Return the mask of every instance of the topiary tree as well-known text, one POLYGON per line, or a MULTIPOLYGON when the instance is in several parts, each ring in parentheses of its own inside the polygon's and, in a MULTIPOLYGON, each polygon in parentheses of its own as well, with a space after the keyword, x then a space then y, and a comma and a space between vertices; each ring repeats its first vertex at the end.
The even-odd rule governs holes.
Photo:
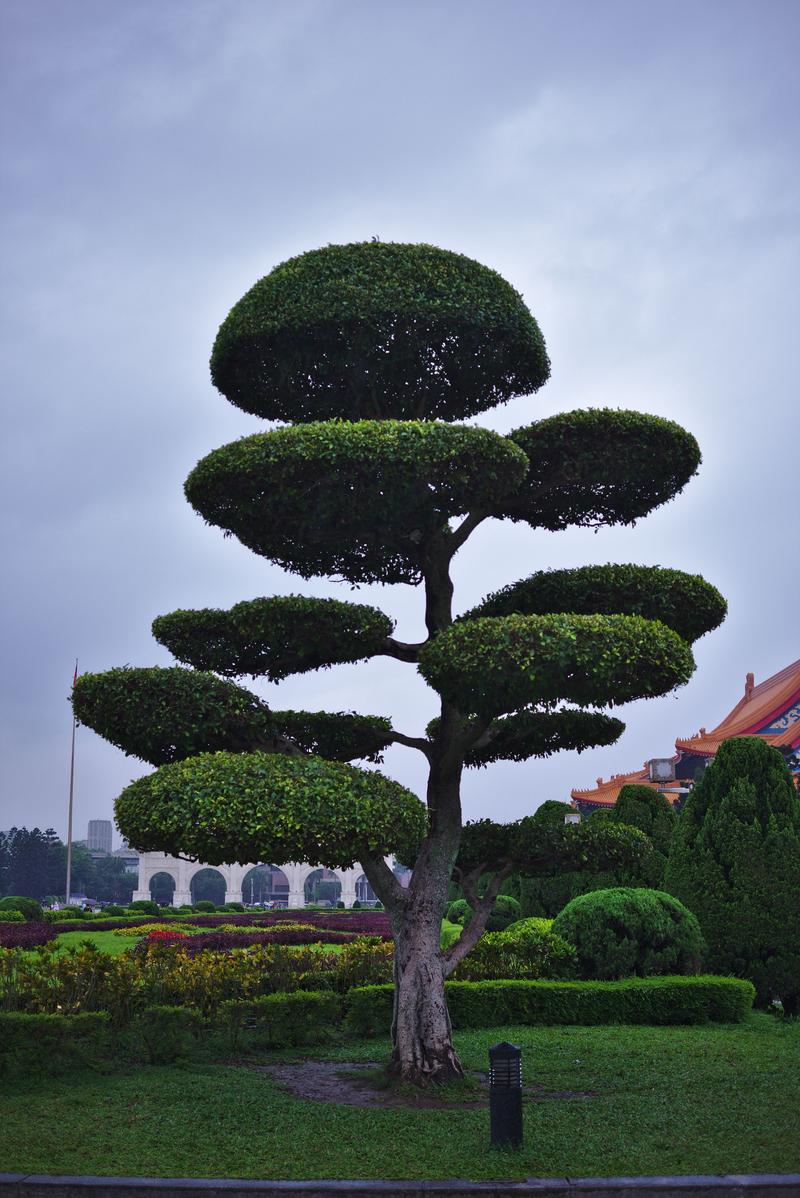
POLYGON ((586 979, 609 980, 633 975, 642 976, 695 973, 699 971, 706 948, 697 919, 685 906, 669 894, 656 890, 620 887, 594 891, 574 898, 553 921, 551 932, 575 946, 580 976, 586 979))
POLYGON ((503 882, 514 868, 536 872, 619 864, 644 853, 646 838, 632 831, 479 822, 462 829, 460 783, 463 769, 614 742, 622 722, 592 708, 668 692, 693 672, 690 641, 722 620, 726 604, 699 578, 651 567, 619 566, 537 573, 454 620, 451 561, 476 528, 491 517, 548 529, 629 524, 674 496, 695 472, 701 457, 695 439, 669 420, 619 410, 573 411, 536 422, 506 436, 458 422, 542 386, 550 367, 540 330, 518 294, 498 274, 464 257, 428 246, 369 243, 324 248, 291 259, 262 279, 236 304, 218 333, 211 360, 212 380, 231 403, 284 426, 243 438, 201 459, 185 484, 187 499, 202 516, 264 557, 304 578, 325 574, 351 583, 404 583, 423 587, 427 640, 417 644, 398 640, 390 617, 370 606, 295 595, 240 603, 230 610, 179 610, 154 621, 154 636, 191 669, 119 670, 79 679, 74 694, 75 713, 109 740, 159 767, 127 788, 116 802, 118 826, 138 849, 180 853, 209 862, 306 860, 343 868, 358 860, 391 918, 396 944, 392 1067, 408 1081, 459 1075, 444 994, 444 979, 479 939, 503 882), (441 698, 441 713, 423 734, 405 733, 380 716, 274 711, 226 677, 287 675, 386 655, 415 667, 441 698), (347 763, 362 758, 376 763, 389 743, 423 753, 429 768, 425 805, 395 781, 347 763), (454 869, 475 915, 457 943, 440 951, 440 926, 454 869), (384 859, 389 852, 415 865, 409 888, 402 888, 384 859), (479 898, 477 882, 493 875, 479 898))
POLYGON ((761 1005, 779 997, 787 1014, 800 1014, 800 803, 783 756, 759 737, 740 737, 723 742, 713 760, 687 798, 679 820, 666 870, 666 886, 697 915, 709 946, 709 966, 717 972, 734 974, 752 980, 761 1005))

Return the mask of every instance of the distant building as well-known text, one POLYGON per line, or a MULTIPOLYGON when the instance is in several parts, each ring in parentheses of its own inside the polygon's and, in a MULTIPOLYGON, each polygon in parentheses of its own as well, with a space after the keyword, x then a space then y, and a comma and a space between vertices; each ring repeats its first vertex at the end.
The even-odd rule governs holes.
POLYGON ((112 847, 112 821, 105 819, 95 819, 88 822, 87 846, 90 852, 100 852, 110 854, 112 847))
MULTIPOLYGON (((596 788, 570 791, 573 803, 583 815, 614 805, 622 787, 627 784, 647 785, 664 794, 677 807, 704 768, 712 761, 721 742, 739 736, 758 736, 780 751, 788 758, 800 748, 800 659, 756 686, 753 673, 746 674, 743 696, 726 717, 710 732, 703 727, 692 737, 675 739, 675 755, 667 758, 653 758, 646 762, 643 769, 629 773, 612 775, 608 780, 598 778, 596 788)), ((796 786, 798 782, 797 764, 792 764, 796 786)))

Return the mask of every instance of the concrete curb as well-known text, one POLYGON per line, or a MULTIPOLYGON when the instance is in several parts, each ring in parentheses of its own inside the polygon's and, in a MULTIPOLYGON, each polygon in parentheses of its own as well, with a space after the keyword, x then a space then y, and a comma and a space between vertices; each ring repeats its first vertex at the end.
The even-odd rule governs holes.
POLYGON ((528 1179, 520 1182, 418 1181, 263 1181, 259 1180, 28 1175, 0 1173, 0 1197, 5 1198, 121 1198, 330 1198, 353 1195, 357 1198, 527 1198, 634 1198, 639 1194, 647 1198, 800 1198, 800 1173, 781 1174, 707 1176, 528 1179))

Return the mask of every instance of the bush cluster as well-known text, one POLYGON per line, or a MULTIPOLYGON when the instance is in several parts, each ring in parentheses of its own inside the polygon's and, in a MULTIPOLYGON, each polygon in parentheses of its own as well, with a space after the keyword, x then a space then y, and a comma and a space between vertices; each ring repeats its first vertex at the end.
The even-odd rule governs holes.
MULTIPOLYGON (((501 932, 520 917, 521 911, 519 902, 511 896, 505 895, 499 895, 494 905, 486 926, 487 932, 501 932)), ((459 924, 463 927, 472 919, 473 910, 465 899, 457 899, 448 906, 446 916, 450 922, 459 924)))
POLYGON ((458 966, 453 976, 456 980, 477 981, 518 978, 522 979, 567 978, 576 976, 577 955, 574 947, 561 937, 548 930, 531 926, 535 921, 519 921, 503 932, 484 934, 470 953, 458 966))
POLYGON ((623 887, 594 891, 573 899, 554 920, 551 931, 576 947, 579 976, 585 979, 610 980, 634 975, 639 976, 698 973, 706 950, 697 920, 678 900, 660 891, 623 887))

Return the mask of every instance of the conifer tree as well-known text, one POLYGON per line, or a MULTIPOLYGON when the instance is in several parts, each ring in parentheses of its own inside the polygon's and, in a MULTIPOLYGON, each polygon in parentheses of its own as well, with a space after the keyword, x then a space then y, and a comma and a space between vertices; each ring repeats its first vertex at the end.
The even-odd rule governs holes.
POLYGON ((758 737, 742 737, 725 741, 688 797, 679 821, 667 866, 665 888, 696 914, 709 947, 708 967, 715 972, 747 978, 755 985, 760 1004, 780 999, 787 1014, 800 1014, 800 802, 782 754, 758 737))
POLYGON ((641 856, 646 838, 621 828, 541 827, 528 818, 506 826, 486 819, 462 828, 460 784, 463 769, 614 742, 624 725, 596 708, 666 692, 687 680, 693 668, 690 643, 724 618, 725 602, 702 578, 656 567, 610 566, 536 573, 454 619, 451 561, 477 526, 495 517, 550 530, 632 523, 677 494, 701 460, 695 438, 670 421, 631 411, 577 410, 526 425, 507 436, 461 422, 514 397, 536 393, 550 373, 541 331, 520 297, 498 274, 467 258, 429 246, 371 243, 328 247, 293 258, 262 279, 233 308, 217 335, 211 362, 212 380, 232 404, 282 426, 228 444, 204 457, 185 482, 187 500, 208 522, 299 577, 327 576, 351 583, 413 584, 423 588, 427 637, 419 644, 398 640, 390 617, 369 605, 293 596, 245 601, 228 610, 181 610, 156 619, 153 634, 188 668, 115 670, 79 679, 74 699, 77 715, 114 743, 158 767, 123 791, 116 806, 118 824, 131 845, 195 857, 207 862, 305 860, 336 868, 359 862, 391 916, 396 948, 392 1067, 405 1079, 420 1082, 458 1075, 443 982, 479 938, 500 887, 511 871, 613 865, 641 856), (382 716, 274 711, 231 679, 247 674, 276 681, 293 674, 380 655, 410 664, 441 697, 440 715, 424 730, 400 731, 382 716), (380 773, 346 764, 361 759, 375 762, 393 742, 423 754, 429 766, 425 803, 380 773), (458 942, 441 952, 440 927, 453 871, 476 913, 458 942), (410 886, 402 888, 384 859, 391 852, 414 865, 410 886), (479 899, 477 885, 486 872, 493 876, 479 899))

